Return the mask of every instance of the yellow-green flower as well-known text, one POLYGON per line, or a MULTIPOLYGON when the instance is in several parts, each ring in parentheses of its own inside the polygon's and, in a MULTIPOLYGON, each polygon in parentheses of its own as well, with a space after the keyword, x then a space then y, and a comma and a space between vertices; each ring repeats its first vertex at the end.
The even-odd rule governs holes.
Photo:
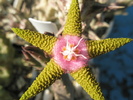
POLYGON ((52 57, 50 61, 47 64, 47 65, 28 89, 22 96, 19 100, 27 100, 45 89, 58 79, 60 78, 63 73, 70 73, 71 75, 83 88, 94 100, 104 100, 104 97, 99 86, 99 85, 96 80, 87 64, 90 59, 105 53, 109 52, 118 48, 129 42, 133 41, 133 39, 127 38, 112 38, 100 40, 87 40, 81 37, 82 30, 79 6, 78 1, 79 0, 72 0, 72 1, 68 14, 67 19, 62 36, 58 37, 58 38, 44 34, 40 34, 40 33, 27 30, 24 30, 16 28, 12 28, 13 31, 18 35, 30 43, 37 47, 38 47, 48 53, 52 57))

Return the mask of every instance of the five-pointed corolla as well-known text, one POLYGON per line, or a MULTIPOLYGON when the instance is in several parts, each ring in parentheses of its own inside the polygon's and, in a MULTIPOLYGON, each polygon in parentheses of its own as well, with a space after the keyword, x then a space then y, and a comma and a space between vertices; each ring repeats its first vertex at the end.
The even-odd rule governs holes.
POLYGON ((99 55, 104 54, 122 46, 127 43, 133 41, 133 39, 127 38, 112 38, 100 40, 86 40, 81 37, 82 29, 81 24, 80 11, 79 7, 78 0, 72 0, 69 11, 68 12, 66 23, 64 27, 64 30, 61 36, 57 38, 53 36, 51 36, 44 34, 40 34, 40 33, 27 30, 24 30, 16 28, 12 28, 13 31, 22 38, 24 39, 33 45, 40 48, 52 56, 51 60, 47 63, 47 65, 28 89, 21 97, 20 100, 27 100, 45 89, 62 76, 63 73, 70 73, 70 74, 83 88, 90 96, 92 98, 95 100, 105 100, 99 85, 96 80, 92 73, 91 69, 89 68, 87 63, 89 59, 93 58, 99 55))

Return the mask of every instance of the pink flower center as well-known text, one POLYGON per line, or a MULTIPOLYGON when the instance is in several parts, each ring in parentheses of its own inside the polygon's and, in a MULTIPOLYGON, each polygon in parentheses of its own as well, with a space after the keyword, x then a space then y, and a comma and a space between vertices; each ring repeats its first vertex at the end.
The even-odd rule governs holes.
POLYGON ((68 72, 67 73, 75 71, 80 69, 81 68, 86 66, 89 59, 89 57, 85 41, 84 39, 77 36, 65 35, 66 36, 59 37, 57 42, 56 42, 54 47, 53 50, 53 57, 55 61, 64 71, 64 72, 68 72))
POLYGON ((61 53, 63 54, 63 58, 68 61, 72 60, 76 60, 78 56, 82 56, 85 60, 86 59, 88 58, 86 57, 82 54, 80 54, 80 50, 77 48, 83 38, 81 38, 77 44, 77 45, 74 46, 74 44, 70 44, 68 41, 68 39, 66 45, 66 46, 62 48, 62 52, 61 53))

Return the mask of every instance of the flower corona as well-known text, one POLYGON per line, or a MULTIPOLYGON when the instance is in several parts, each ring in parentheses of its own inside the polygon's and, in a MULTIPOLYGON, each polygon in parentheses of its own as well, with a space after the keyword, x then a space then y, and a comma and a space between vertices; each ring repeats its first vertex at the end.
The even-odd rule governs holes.
POLYGON ((53 50, 54 58, 57 64, 61 65, 62 69, 63 69, 67 72, 70 72, 75 71, 82 67, 86 65, 88 61, 88 56, 89 58, 88 54, 87 49, 85 42, 86 41, 82 38, 77 36, 64 35, 66 36, 60 38, 59 36, 59 40, 56 43, 53 50))

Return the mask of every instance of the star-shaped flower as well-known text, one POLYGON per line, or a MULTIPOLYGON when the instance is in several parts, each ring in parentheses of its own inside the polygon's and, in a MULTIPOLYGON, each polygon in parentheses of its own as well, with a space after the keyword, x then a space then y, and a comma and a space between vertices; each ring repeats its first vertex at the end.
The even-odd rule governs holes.
POLYGON ((24 30, 16 28, 12 28, 13 31, 18 35, 30 43, 42 49, 50 55, 51 55, 51 59, 47 64, 47 65, 32 84, 28 89, 22 96, 19 100, 27 100, 45 89, 58 79, 60 78, 63 73, 70 73, 71 75, 84 89, 94 100, 104 100, 104 97, 98 84, 89 67, 86 66, 88 66, 88 62, 90 59, 102 54, 104 54, 122 46, 127 43, 133 41, 133 39, 127 38, 112 38, 100 40, 87 40, 81 37, 80 37, 82 32, 81 27, 81 21, 78 0, 72 0, 72 1, 68 14, 67 19, 62 36, 59 36, 58 38, 44 34, 40 34, 40 33, 27 30, 24 30))

